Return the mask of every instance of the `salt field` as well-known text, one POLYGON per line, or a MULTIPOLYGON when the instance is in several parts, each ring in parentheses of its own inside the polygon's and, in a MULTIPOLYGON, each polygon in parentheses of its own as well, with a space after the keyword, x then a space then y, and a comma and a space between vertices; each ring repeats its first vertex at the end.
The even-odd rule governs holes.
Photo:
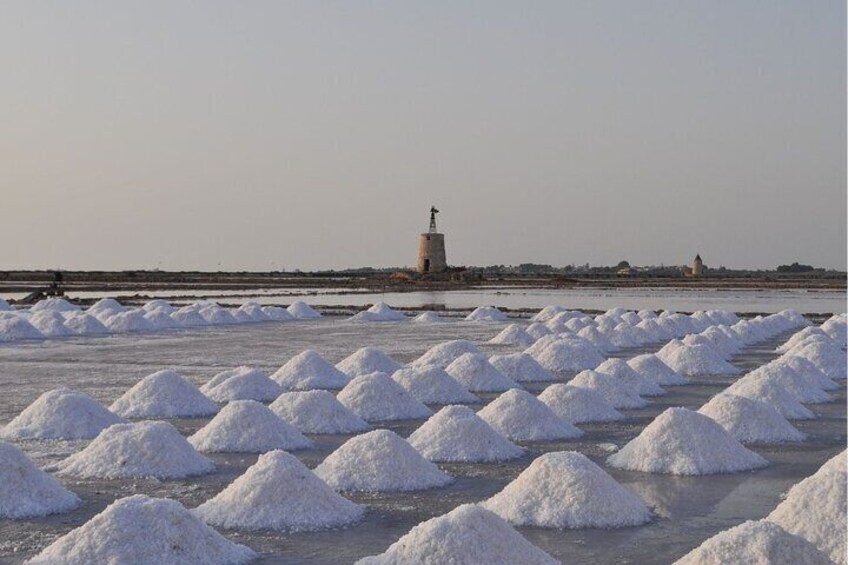
MULTIPOLYGON (((844 453, 846 447, 845 322, 835 317, 819 329, 793 312, 739 322, 732 313, 661 314, 616 309, 590 318, 568 304, 544 310, 531 320, 485 308, 466 319, 414 322, 397 304, 374 306, 367 315, 318 317, 305 303, 282 313, 253 305, 231 310, 207 303, 179 308, 156 302, 135 310, 105 301, 86 313, 114 333, 105 335, 92 323, 89 331, 45 339, 85 315, 56 302, 30 313, 3 313, 8 340, 0 344, 0 426, 12 467, 28 477, 17 492, 0 490, 0 562, 48 562, 59 557, 98 560, 121 550, 102 534, 110 520, 137 520, 151 528, 179 519, 186 529, 164 533, 189 545, 186 561, 324 564, 420 559, 427 547, 438 547, 436 561, 488 554, 515 562, 668 563, 710 554, 740 560, 759 551, 788 551, 811 563, 839 562, 845 550, 844 453), (799 497, 819 497, 823 502, 811 517, 799 497), (824 533, 815 521, 843 521, 824 533), (7 321, 26 321, 41 337, 20 326, 7 321)), ((125 532, 124 548, 141 552, 142 529, 125 532)))

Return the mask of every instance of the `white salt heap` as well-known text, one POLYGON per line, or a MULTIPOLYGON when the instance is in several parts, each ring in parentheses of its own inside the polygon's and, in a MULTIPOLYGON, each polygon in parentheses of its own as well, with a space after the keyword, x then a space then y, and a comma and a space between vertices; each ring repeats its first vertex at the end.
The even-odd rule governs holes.
POLYGON ((467 321, 473 321, 500 322, 507 321, 508 319, 507 315, 502 312, 498 309, 492 306, 480 306, 473 311, 464 319, 467 321))
POLYGON ((0 519, 14 519, 31 518, 69 511, 79 506, 81 502, 77 496, 67 490, 49 475, 34 465, 18 447, 8 443, 0 442, 0 519))
POLYGON ((839 380, 846 380, 846 352, 836 347, 825 344, 821 342, 813 342, 802 346, 791 349, 789 353, 808 359, 811 362, 827 376, 832 379, 839 380))
POLYGON ((842 565, 846 564, 846 533, 848 526, 846 519, 846 484, 848 484, 848 472, 846 472, 846 451, 842 451, 823 465, 816 473, 793 486, 786 495, 784 499, 768 516, 766 520, 776 523, 790 533, 800 536, 810 542, 836 563, 842 565))
POLYGON ((110 406, 111 411, 125 418, 171 418, 208 416, 217 413, 219 407, 208 398, 186 379, 172 370, 162 370, 147 376, 131 388, 110 406))
POLYGON ((540 382, 551 381, 555 378, 550 372, 543 367, 529 354, 520 352, 518 353, 503 355, 494 355, 489 358, 489 362, 499 371, 516 382, 540 382))
POLYGON ((623 420, 624 416, 608 403, 602 395, 594 390, 561 383, 557 383, 547 387, 537 398, 543 402, 558 416, 564 420, 574 424, 596 422, 606 422, 623 420))
POLYGON ((427 404, 454 404, 475 403, 481 401, 466 388, 454 379, 443 369, 436 366, 408 366, 400 369, 392 374, 391 378, 403 387, 414 398, 420 402, 427 404))
POLYGON ((437 313, 430 311, 426 311, 413 318, 412 321, 418 323, 435 323, 444 321, 437 313))
POLYGON ((207 322, 211 325, 230 325, 240 323, 240 321, 233 313, 226 309, 215 303, 211 303, 202 307, 198 310, 198 314, 207 322))
POLYGON ((154 299, 145 303, 141 308, 149 312, 156 310, 163 310, 170 314, 176 310, 171 304, 166 301, 162 299, 154 299))
POLYGON ((272 320, 264 311, 261 305, 252 301, 248 301, 240 306, 236 311, 245 314, 250 321, 255 322, 266 322, 272 320))
POLYGON ((51 311, 60 312, 79 311, 80 307, 73 304, 62 298, 52 297, 41 300, 30 308, 30 313, 35 313, 41 311, 51 311))
MULTIPOLYGON (((109 317, 115 314, 126 311, 127 309, 117 301, 111 298, 102 298, 86 309, 87 313, 98 318, 105 317, 109 317)), ((151 309, 145 307, 146 311, 151 309)))
POLYGON ((303 301, 298 300, 292 303, 286 310, 296 319, 311 319, 320 318, 321 314, 303 301))
POLYGON ((141 310, 130 310, 129 311, 118 313, 110 317, 103 321, 106 326, 111 332, 118 333, 143 332, 151 332, 157 330, 156 326, 145 317, 141 310))
POLYGON ((447 406, 429 419, 409 436, 408 440, 410 444, 429 460, 439 462, 492 462, 509 460, 523 456, 524 450, 499 434, 469 408, 462 406, 447 406))
POLYGON ((830 336, 820 328, 815 326, 809 326, 793 334, 786 342, 776 348, 774 352, 781 353, 786 353, 794 347, 803 342, 808 338, 815 335, 822 335, 830 339, 830 336))
POLYGON ((664 363, 679 373, 687 376, 702 375, 724 375, 740 373, 739 369, 726 361, 718 354, 714 347, 702 344, 694 345, 686 345, 679 343, 668 352, 661 350, 656 354, 664 363))
POLYGON ((314 471, 316 475, 337 491, 391 492, 420 490, 443 486, 451 482, 451 477, 443 472, 433 463, 426 459, 401 437, 389 430, 376 430, 352 438, 327 457, 314 471))
POLYGON ((724 565, 730 563, 772 565, 833 565, 831 561, 812 544, 800 537, 789 533, 779 526, 765 520, 749 521, 728 530, 723 531, 708 539, 695 549, 676 561, 674 565, 724 565))
POLYGON ((361 418, 367 421, 381 421, 426 418, 433 414, 428 407, 414 398, 402 387, 384 373, 377 372, 356 377, 338 393, 337 399, 350 410, 361 418))
POLYGON ((651 520, 651 512, 640 498, 615 481, 609 474, 582 454, 573 451, 548 453, 539 457, 501 491, 483 503, 485 507, 514 525, 566 529, 588 528, 614 528, 638 526, 651 520))
POLYGON ((228 369, 215 374, 211 379, 199 387, 199 390, 205 394, 217 386, 233 376, 250 372, 254 370, 252 367, 246 366, 239 366, 232 369, 228 369))
POLYGON ((530 543, 507 523, 495 514, 477 505, 465 504, 444 515, 422 522, 392 545, 382 554, 358 560, 355 565, 446 564, 467 565, 479 564, 498 565, 556 565, 557 561, 530 543))
POLYGON ((789 392, 780 384, 760 373, 751 373, 738 380, 728 387, 725 392, 763 402, 772 406, 786 418, 792 420, 800 420, 815 419, 815 414, 799 402, 796 397, 789 392))
POLYGON ((786 364, 773 361, 750 372, 749 375, 761 375, 771 381, 781 385, 801 403, 811 403, 815 404, 831 402, 834 400, 832 396, 817 386, 815 382, 786 364))
POLYGON ((738 396, 726 392, 715 396, 697 411, 714 420, 738 440, 743 443, 768 444, 803 441, 806 436, 798 430, 775 409, 767 403, 738 396))
POLYGON ((208 397, 216 402, 227 402, 239 400, 273 401, 283 392, 282 387, 270 378, 263 372, 254 368, 241 367, 234 370, 232 374, 217 384, 209 388, 204 392, 208 397))
POLYGON ((178 322, 181 327, 196 327, 205 326, 209 324, 207 320, 199 313, 198 308, 192 305, 189 305, 181 308, 171 314, 171 317, 178 322))
POLYGON ((65 326, 77 335, 104 335, 109 333, 109 329, 93 316, 85 313, 72 313, 65 318, 65 326))
POLYGON ((593 326, 586 326, 577 332, 577 336, 587 341, 595 347, 600 353, 607 353, 618 349, 599 329, 593 326))
POLYGON ((424 365, 434 365, 445 368, 463 354, 468 353, 481 354, 481 351, 471 342, 464 340, 453 340, 436 345, 431 348, 424 354, 412 363, 417 366, 424 365))
POLYGON ((331 392, 323 390, 284 393, 268 407, 279 417, 305 433, 322 434, 345 434, 356 433, 370 429, 369 424, 341 404, 331 392))
POLYGON ((525 352, 532 355, 541 366, 550 371, 563 372, 571 372, 594 368, 605 360, 603 355, 591 344, 582 340, 572 339, 562 339, 551 342, 539 352, 535 354, 529 350, 525 352))
POLYGON ((531 322, 545 322, 549 320, 558 314, 569 311, 566 307, 559 305, 548 305, 543 308, 531 318, 531 322))
POLYGON ((515 441, 538 441, 547 440, 570 439, 582 436, 583 432, 566 421, 558 417, 548 406, 531 394, 525 391, 517 389, 512 389, 502 394, 477 413, 478 415, 496 431, 508 439, 515 441))
POLYGON ((144 316, 157 330, 162 330, 180 327, 180 324, 162 309, 152 311, 148 311, 144 316))
POLYGON ((205 426, 188 438, 189 443, 196 449, 203 452, 243 452, 260 453, 277 449, 294 450, 312 447, 312 442, 297 429, 280 418, 266 406, 253 400, 238 400, 229 403, 205 426))
POLYGON ((12 341, 30 339, 43 339, 46 337, 37 328, 21 317, 12 315, 8 317, 0 317, 0 342, 12 341))
POLYGON ((609 375, 629 385, 636 390, 639 395, 650 396, 658 396, 666 394, 666 391, 652 380, 645 377, 631 367, 625 360, 618 358, 609 358, 595 368, 595 372, 609 375))
POLYGON ((500 345, 529 345, 535 342, 536 340, 526 332, 523 326, 518 324, 510 324, 488 342, 491 344, 500 345))
POLYGON ((275 450, 260 456, 257 462, 215 497, 194 509, 194 514, 209 524, 229 529, 258 530, 265 529, 284 530, 292 532, 317 531, 341 527, 357 521, 364 515, 365 509, 337 494, 294 456, 283 451, 275 450))
POLYGON ((351 321, 369 321, 376 322, 399 321, 408 319, 403 313, 395 311, 389 306, 383 302, 379 302, 368 309, 358 313, 350 318, 351 321))
POLYGON ((805 381, 822 390, 827 391, 837 390, 841 387, 828 377, 807 359, 791 354, 786 354, 772 361, 776 364, 783 364, 788 366, 796 372, 805 381))
POLYGON ((445 369, 449 375, 472 392, 499 392, 520 386, 515 382, 501 373, 489 363, 488 359, 483 354, 466 353, 459 357, 445 369))
POLYGON ((55 541, 29 562, 35 565, 73 565, 143 563, 191 563, 215 565, 236 565, 246 563, 258 557, 251 549, 231 542, 193 516, 190 511, 174 500, 152 498, 142 495, 135 495, 117 500, 87 522, 55 541))
POLYGON ((340 371, 351 377, 355 377, 376 372, 382 372, 391 374, 400 369, 403 365, 390 357, 379 349, 372 347, 363 347, 358 350, 337 364, 336 368, 340 371))
POLYGON ((101 405, 87 394, 61 387, 44 393, 2 429, 2 437, 13 439, 57 439, 74 440, 95 438, 104 428, 125 421, 101 405))
POLYGON ((635 409, 646 407, 649 403, 638 394, 635 389, 626 383, 608 375, 589 370, 581 372, 567 383, 572 386, 591 390, 602 396, 606 402, 614 408, 635 409))
POLYGON ((543 323, 536 322, 531 324, 526 328, 525 332, 529 335, 535 340, 537 340, 547 335, 551 335, 551 330, 546 327, 543 323))
POLYGON ((681 475, 704 475, 745 471, 767 466, 768 462, 757 454, 747 449, 717 423, 707 416, 682 408, 669 408, 657 417, 635 438, 606 460, 611 467, 645 472, 681 475))
POLYGON ((52 311, 41 311, 31 316, 28 321, 45 336, 50 337, 66 337, 75 334, 65 324, 65 319, 60 313, 52 311))
POLYGON ((350 377, 337 369, 314 350, 306 350, 291 358, 270 377, 282 386, 284 390, 341 389, 350 381, 350 377))
POLYGON ((144 421, 131 424, 116 424, 104 430, 83 450, 72 455, 57 465, 61 473, 83 478, 103 478, 108 479, 131 478, 146 478, 175 479, 204 474, 213 471, 215 467, 213 463, 195 451, 185 438, 169 423, 158 421, 144 421))
POLYGON ((270 320, 279 321, 291 321, 295 319, 286 309, 276 306, 265 306, 261 309, 270 320))
POLYGON ((675 385, 685 385, 691 382, 666 364, 654 354, 644 354, 632 358, 627 361, 627 364, 642 376, 651 380, 660 386, 675 385))

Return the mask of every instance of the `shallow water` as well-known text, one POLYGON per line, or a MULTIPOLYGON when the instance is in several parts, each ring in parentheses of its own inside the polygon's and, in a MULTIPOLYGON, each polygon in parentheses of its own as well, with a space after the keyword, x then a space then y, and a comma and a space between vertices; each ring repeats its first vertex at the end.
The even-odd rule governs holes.
MULTIPOLYGON (((44 391, 64 385, 81 390, 108 404, 149 372, 172 366, 199 383, 223 369, 247 363, 271 371, 305 348, 314 348, 335 362, 361 346, 377 346, 401 361, 410 361, 441 340, 464 338, 480 343, 495 335, 504 325, 455 322, 427 325, 407 323, 357 324, 329 319, 308 322, 256 324, 139 336, 69 339, 0 347, 0 423, 6 423, 44 391)), ((538 528, 519 528, 529 540, 565 562, 623 563, 669 563, 720 530, 767 515, 791 485, 816 471, 821 464, 846 447, 845 387, 841 387, 833 404, 809 405, 821 418, 795 425, 812 436, 804 444, 754 448, 773 464, 756 472, 704 477, 679 477, 606 469, 612 476, 638 494, 653 508, 657 519, 645 526, 615 530, 556 531, 538 528)), ((527 444, 527 456, 504 464, 453 464, 441 466, 457 480, 445 488, 406 494, 350 494, 351 498, 370 507, 363 522, 341 530, 301 534, 225 531, 225 535, 260 552, 264 563, 348 564, 363 556, 381 552, 419 522, 444 513, 463 503, 480 501, 498 492, 542 452, 577 449, 602 465, 608 453, 598 444, 611 443, 620 446, 637 435, 653 418, 669 406, 698 407, 735 377, 702 377, 690 386, 667 387, 668 395, 655 398, 647 409, 626 411, 628 420, 613 424, 581 425, 587 434, 578 440, 527 444)), ((180 481, 132 480, 115 481, 62 479, 63 483, 85 500, 82 508, 71 513, 33 520, 0 522, 0 562, 19 563, 105 508, 113 499, 137 493, 171 497, 191 508, 213 496, 256 461, 257 455, 212 455, 219 468, 211 475, 180 481)), ((38 464, 49 466, 85 446, 86 442, 23 442, 22 446, 38 464)), ((318 442, 315 448, 294 453, 312 468, 349 436, 310 436, 318 442)), ((750 369, 772 359, 777 340, 749 349, 732 361, 741 368, 750 369)), ((185 419, 172 421, 186 436, 203 426, 209 419, 185 419)), ((422 422, 406 421, 383 425, 406 437, 422 422)), ((487 352, 510 352, 517 348, 485 345, 487 352)), ((651 348, 620 352, 619 356, 631 356, 651 348)), ((527 388, 537 393, 544 385, 535 383, 527 388)))

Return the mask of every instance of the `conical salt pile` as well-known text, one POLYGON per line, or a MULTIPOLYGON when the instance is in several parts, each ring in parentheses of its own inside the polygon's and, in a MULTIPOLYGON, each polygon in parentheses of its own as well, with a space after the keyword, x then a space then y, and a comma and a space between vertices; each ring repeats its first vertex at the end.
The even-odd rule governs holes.
POLYGON ((529 345, 535 342, 536 340, 526 332, 523 326, 519 324, 510 324, 497 335, 489 341, 490 344, 501 345, 529 345))
POLYGON ((679 345, 665 355, 657 354, 663 362, 679 373, 687 376, 702 375, 723 375, 740 373, 739 369, 726 361, 718 355, 713 347, 701 344, 695 345, 679 345))
POLYGON ((836 563, 844 565, 846 561, 846 532, 848 525, 846 518, 846 485, 848 481, 846 470, 846 451, 842 451, 823 465, 816 473, 793 486, 786 495, 784 499, 766 519, 777 524, 790 533, 800 536, 810 542, 836 563))
POLYGON ((144 316, 157 330, 162 330, 180 327, 179 323, 171 317, 171 315, 163 310, 159 309, 159 310, 148 311, 144 316))
POLYGON ((216 496, 195 509, 194 514, 209 524, 229 529, 260 530, 265 529, 284 530, 292 532, 317 531, 341 527, 356 522, 364 515, 365 509, 337 494, 294 456, 283 451, 275 450, 260 456, 257 462, 216 496))
POLYGON ((17 519, 37 517, 69 511, 79 506, 81 502, 77 496, 67 490, 49 475, 34 465, 18 447, 8 443, 0 442, 0 519, 17 519))
POLYGON ((321 314, 303 301, 298 300, 292 303, 286 310, 296 319, 311 319, 320 318, 321 314))
POLYGON ((661 386, 674 385, 685 385, 691 382, 666 364, 654 354, 644 354, 632 358, 627 361, 628 365, 641 375, 646 378, 661 386))
POLYGON ((250 372, 254 370, 252 367, 246 366, 240 366, 235 368, 222 371, 216 374, 208 381, 199 387, 199 390, 205 394, 215 387, 233 376, 250 372))
POLYGON ((154 324, 144 317, 143 311, 135 310, 129 310, 129 311, 118 313, 104 320, 103 323, 111 332, 118 333, 143 332, 151 332, 157 329, 154 324))
POLYGON ((583 432, 558 416, 545 404, 528 392, 517 389, 512 389, 502 394, 477 413, 478 415, 496 431, 508 439, 515 441, 538 441, 547 440, 570 439, 582 436, 583 432))
POLYGON ((263 372, 257 369, 237 369, 233 374, 204 392, 208 397, 216 402, 227 402, 241 400, 272 401, 278 397, 283 391, 282 387, 270 378, 263 372))
POLYGON ((636 409, 646 407, 649 403, 644 399, 628 384, 608 375, 589 370, 581 372, 567 383, 572 386, 591 390, 602 396, 614 409, 636 409))
POLYGON ((321 390, 284 393, 268 407, 279 417, 305 433, 320 434, 345 434, 356 433, 370 429, 369 424, 340 403, 332 393, 321 390))
POLYGON ((504 355, 494 355, 489 358, 489 362, 499 371, 516 382, 538 382, 551 381, 555 378, 550 372, 543 367, 530 355, 526 353, 521 352, 517 353, 504 355))
POLYGON ((169 479, 182 478, 212 472, 215 467, 213 463, 195 451, 185 438, 169 423, 158 421, 144 421, 132 424, 118 424, 105 429, 84 449, 59 463, 58 468, 61 473, 83 478, 104 478, 108 479, 131 478, 150 478, 169 479))
POLYGON ((499 434, 470 409, 464 406, 447 406, 429 419, 409 436, 408 440, 411 445, 429 460, 437 462, 490 462, 503 461, 520 457, 525 452, 522 448, 515 445, 499 434))
POLYGON ((85 313, 75 313, 67 316, 65 320, 65 326, 77 335, 104 335, 109 333, 109 329, 93 316, 85 313))
POLYGON ((170 418, 207 416, 217 413, 219 407, 199 391, 193 384, 172 370, 162 370, 147 376, 130 389, 110 406, 111 411, 125 418, 170 418))
POLYGON ((480 402, 479 398, 474 395, 452 377, 443 369, 436 366, 408 366, 400 369, 392 374, 391 378, 403 387, 414 398, 420 402, 427 404, 459 404, 480 402))
POLYGON ((207 322, 211 325, 230 325, 240 323, 240 320, 229 310, 215 303, 211 303, 199 309, 197 313, 207 322))
POLYGON ((525 331, 529 335, 535 340, 537 340, 547 335, 551 335, 551 330, 542 323, 536 322, 531 324, 527 327, 525 331))
POLYGON ((418 323, 435 323, 444 321, 436 312, 426 311, 413 318, 412 321, 418 323))
POLYGON ((26 320, 16 315, 8 317, 0 317, 0 342, 13 341, 28 339, 44 339, 46 336, 26 320))
POLYGON ((467 321, 473 321, 500 322, 507 321, 508 317, 501 311, 495 307, 491 306, 480 306, 473 311, 464 319, 467 321))
POLYGON ((834 563, 809 542, 798 536, 789 533, 775 523, 764 520, 746 522, 728 530, 723 531, 708 539, 695 549, 676 561, 673 565, 724 565, 729 563, 775 565, 830 565, 834 563))
POLYGON ((507 523, 495 514, 477 505, 465 504, 442 516, 422 522, 392 545, 382 554, 358 560, 355 565, 444 564, 468 565, 484 563, 492 565, 556 565, 557 561, 529 542, 507 523))
POLYGON ((52 311, 43 311, 35 314, 29 318, 29 322, 43 334, 48 337, 66 337, 75 334, 65 324, 65 319, 60 313, 52 311))
POLYGON ((53 297, 50 298, 42 299, 30 308, 30 312, 35 313, 41 311, 53 311, 60 312, 79 311, 80 307, 71 303, 63 298, 53 297))
POLYGON ((846 352, 836 347, 828 345, 821 342, 813 342, 802 346, 791 349, 788 353, 800 356, 809 360, 829 378, 837 380, 846 380, 846 352))
POLYGON ((666 394, 666 391, 653 381, 643 376, 628 365, 625 360, 617 358, 609 358, 595 368, 595 372, 606 374, 624 382, 634 388, 639 395, 650 396, 658 396, 666 394))
POLYGON ((205 426, 187 439, 196 450, 204 452, 243 452, 260 453, 276 449, 293 450, 311 447, 313 443, 294 427, 281 419, 265 405, 252 400, 237 400, 229 403, 205 426))
POLYGON ((111 298, 102 298, 86 309, 87 313, 96 317, 99 318, 105 313, 107 317, 122 312, 126 311, 126 308, 117 301, 111 298))
POLYGON ((839 385, 828 377, 811 362, 805 358, 790 354, 786 354, 774 360, 773 363, 788 366, 801 376, 803 380, 824 391, 830 391, 840 389, 839 385))
POLYGON ((351 320, 362 321, 399 321, 408 319, 404 314, 393 309, 387 304, 383 302, 378 302, 366 310, 358 313, 351 318, 351 320))
POLYGON ((514 480, 500 492, 486 501, 482 505, 514 525, 572 529, 592 527, 597 528, 614 528, 638 526, 651 520, 651 512, 641 499, 617 482, 601 468, 582 454, 575 452, 554 452, 540 456, 514 480))
POLYGON ((526 351, 534 357, 542 367, 550 371, 561 372, 571 372, 594 368, 605 360, 596 348, 587 342, 581 340, 571 339, 569 340, 557 340, 550 343, 537 353, 526 351))
POLYGON ((557 383, 547 387, 537 398, 543 402, 558 416, 564 420, 574 424, 597 422, 606 422, 623 420, 624 416, 610 404, 606 400, 602 395, 593 390, 561 383, 557 383))
POLYGON ((341 389, 350 381, 350 377, 337 369, 314 350, 306 350, 291 358, 270 377, 286 390, 341 389))
POLYGON ((796 397, 789 392, 782 385, 762 374, 750 373, 728 387, 725 392, 763 402, 772 406, 788 420, 800 420, 815 419, 815 414, 799 402, 796 397))
POLYGON ((351 377, 355 377, 376 372, 382 372, 387 374, 391 374, 400 369, 403 365, 390 357, 382 351, 376 348, 370 347, 363 347, 358 350, 337 364, 336 368, 340 371, 351 377))
POLYGON ((192 515, 192 513, 175 500, 151 498, 143 495, 134 495, 116 501, 84 524, 58 539, 27 563, 37 565, 70 565, 144 563, 200 563, 212 565, 237 565, 254 560, 258 556, 249 548, 231 542, 192 515))
POLYGON ((744 471, 760 468, 768 465, 768 461, 746 448, 711 418, 684 408, 669 408, 657 417, 634 439, 607 459, 607 464, 617 468, 647 472, 680 475, 703 475, 744 471))
POLYGON ((264 314, 271 320, 278 321, 291 321, 295 319, 286 309, 276 306, 265 306, 261 308, 264 314))
POLYGON ((466 353, 459 357, 445 369, 449 375, 472 392, 499 392, 519 387, 519 385, 501 373, 489 363, 488 359, 483 354, 466 353))
POLYGON ((402 387, 384 373, 379 373, 366 374, 355 378, 338 393, 337 399, 350 410, 366 421, 380 421, 427 418, 432 415, 430 409, 414 398, 402 387))
POLYGON ((377 430, 352 438, 327 457, 314 471, 316 475, 337 491, 393 492, 402 491, 422 490, 446 485, 452 481, 451 477, 443 472, 433 463, 427 460, 402 438, 390 430, 377 430))
POLYGON ((182 327, 199 327, 209 325, 209 323, 199 312, 199 308, 192 305, 188 305, 177 310, 170 315, 182 327))
POLYGON ((2 432, 3 437, 18 439, 58 439, 73 440, 94 438, 104 429, 114 424, 123 423, 123 419, 108 410, 86 394, 65 388, 61 388, 46 392, 24 410, 5 427, 2 432))
POLYGON ((466 353, 470 353, 481 354, 481 351, 471 342, 464 340, 453 340, 436 345, 431 348, 424 354, 412 363, 417 366, 424 365, 434 365, 445 368, 462 355, 466 353))
POLYGON ((774 408, 767 403, 738 396, 726 392, 715 396, 697 411, 713 419, 738 440, 743 443, 767 444, 803 441, 806 436, 796 428, 774 408))
POLYGON ((748 375, 761 375, 765 378, 781 385, 800 402, 814 404, 832 402, 834 398, 815 384, 811 379, 796 371, 786 364, 771 362, 752 371, 748 375))

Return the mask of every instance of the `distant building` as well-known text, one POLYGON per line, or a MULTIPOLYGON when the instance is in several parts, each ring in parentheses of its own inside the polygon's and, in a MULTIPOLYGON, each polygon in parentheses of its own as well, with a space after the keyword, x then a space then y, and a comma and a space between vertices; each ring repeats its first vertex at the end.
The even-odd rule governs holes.
POLYGON ((700 254, 696 254, 696 256, 693 261, 690 267, 684 267, 683 272, 684 276, 689 277, 699 277, 703 276, 704 272, 704 266, 700 254))
POLYGON ((447 268, 444 234, 438 232, 436 226, 436 214, 440 212, 434 207, 431 207, 430 216, 430 223, 428 232, 420 235, 419 240, 417 272, 422 273, 439 273, 444 272, 447 268))

